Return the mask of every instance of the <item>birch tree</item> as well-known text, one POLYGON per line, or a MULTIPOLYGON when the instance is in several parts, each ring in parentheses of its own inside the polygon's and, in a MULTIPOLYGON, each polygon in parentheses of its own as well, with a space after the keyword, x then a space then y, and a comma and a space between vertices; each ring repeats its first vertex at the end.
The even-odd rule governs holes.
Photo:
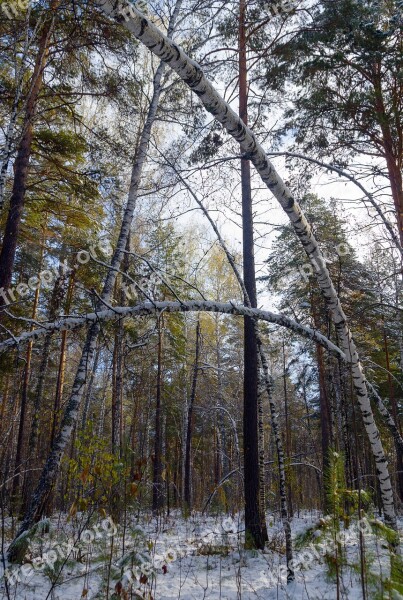
MULTIPOLYGON (((153 301, 126 307, 115 307, 97 312, 75 317, 61 318, 52 323, 43 323, 40 329, 33 329, 8 339, 0 343, 0 351, 8 350, 30 341, 39 339, 53 331, 72 331, 99 321, 117 320, 123 317, 128 317, 150 315, 163 311, 168 312, 199 312, 199 311, 246 316, 287 328, 294 333, 321 345, 333 356, 340 358, 348 364, 350 360, 350 355, 345 353, 334 343, 315 329, 305 326, 283 314, 279 314, 259 309, 254 309, 233 303, 224 303, 201 300, 194 300, 190 301, 153 301)), ((387 409, 375 389, 370 383, 366 382, 376 405, 382 415, 401 451, 403 451, 403 442, 392 416, 387 409)))
MULTIPOLYGON (((48 498, 55 483, 60 467, 60 463, 78 417, 80 405, 88 372, 92 365, 100 328, 99 322, 95 322, 89 329, 80 359, 71 393, 61 423, 59 432, 55 438, 51 451, 45 465, 38 485, 34 493, 16 537, 17 541, 42 515, 48 498)), ((161 83, 165 65, 162 61, 155 73, 153 84, 153 93, 133 164, 127 203, 124 213, 119 237, 104 284, 98 307, 110 303, 117 275, 120 269, 126 248, 137 200, 137 196, 143 169, 146 159, 153 124, 155 120, 162 88, 161 83)), ((181 7, 181 0, 177 0, 168 28, 168 36, 172 35, 177 17, 181 7)), ((24 545, 12 544, 9 549, 9 560, 16 560, 25 550, 24 545)))
MULTIPOLYGON (((281 516, 284 528, 286 541, 287 571, 287 581, 291 582, 294 578, 294 572, 291 565, 293 556, 289 507, 287 501, 287 488, 283 445, 281 437, 277 411, 273 395, 273 381, 271 376, 260 333, 255 320, 251 319, 250 323, 251 331, 247 332, 253 336, 263 374, 264 387, 268 397, 270 410, 271 421, 274 433, 279 469, 281 516)), ((253 535, 254 542, 259 548, 263 542, 263 535, 266 530, 264 492, 264 454, 261 415, 256 415, 256 423, 248 423, 248 426, 259 427, 260 441, 256 440, 256 449, 258 456, 254 459, 258 461, 257 474, 254 470, 254 477, 260 478, 260 486, 254 487, 252 497, 254 501, 252 507, 248 506, 250 522, 250 535, 253 535), (254 514, 252 509, 258 502, 258 515, 254 514), (256 498, 253 494, 261 494, 256 498), (258 516, 259 521, 255 522, 258 516)), ((200 199, 179 173, 175 166, 171 162, 170 166, 184 185, 207 219, 219 242, 225 254, 243 294, 245 305, 250 308, 254 308, 251 302, 248 290, 232 255, 228 249, 216 225, 200 199)), ((248 233, 253 235, 253 226, 251 219, 250 173, 244 166, 243 197, 246 203, 245 209, 248 233)), ((251 288, 256 297, 256 285, 254 269, 253 250, 250 246, 251 240, 247 240, 249 265, 252 269, 254 284, 249 272, 251 288)), ((244 456, 244 471, 252 466, 244 456)), ((245 475, 245 496, 250 492, 247 488, 249 480, 245 475)), ((245 446, 249 441, 244 428, 244 454, 245 456, 245 446)), ((244 411, 250 411, 249 402, 244 402, 244 411)), ((252 499, 245 497, 245 506, 252 499)), ((256 412, 258 409, 258 399, 256 398, 256 412)), ((262 412, 261 400, 258 411, 262 412)))
MULTIPOLYGON (((283 205, 313 262, 313 269, 318 274, 321 287, 331 309, 343 343, 340 349, 322 335, 280 315, 276 315, 245 306, 238 306, 230 303, 222 304, 215 302, 179 300, 175 302, 163 302, 153 301, 135 306, 113 307, 112 293, 114 285, 108 287, 107 283, 116 281, 116 276, 122 268, 122 256, 127 250, 127 244, 119 244, 125 238, 122 232, 104 288, 104 293, 95 305, 95 311, 81 317, 60 318, 52 323, 44 323, 37 329, 8 340, 0 348, 5 350, 16 345, 48 335, 52 331, 70 331, 84 326, 89 328, 88 333, 73 387, 73 394, 70 398, 59 435, 55 439, 54 445, 29 511, 19 532, 19 542, 24 540, 23 534, 43 512, 49 492, 54 484, 59 470, 61 456, 70 443, 71 435, 78 417, 83 389, 95 350, 95 345, 102 323, 127 318, 173 312, 202 311, 241 315, 254 322, 260 319, 281 325, 287 324, 292 330, 322 345, 353 367, 356 389, 361 395, 359 401, 364 413, 365 423, 378 463, 386 517, 390 525, 394 526, 393 498, 387 495, 388 473, 382 448, 371 410, 365 377, 343 312, 315 239, 311 233, 309 226, 298 206, 275 172, 254 136, 208 84, 200 70, 181 50, 176 44, 172 44, 157 31, 145 17, 134 8, 126 6, 127 13, 118 19, 124 21, 125 17, 140 38, 178 72, 197 93, 205 104, 228 129, 240 144, 244 159, 250 159, 283 205)), ((104 396, 99 431, 104 429, 106 409, 104 396)), ((10 558, 17 557, 19 543, 10 548, 10 558)), ((106 3, 112 10, 117 7, 120 12, 122 7, 106 3)), ((13 315, 9 310, 6 316, 11 319, 13 315)), ((130 217, 122 223, 125 227, 130 217)))
POLYGON ((323 257, 311 228, 295 198, 279 176, 254 135, 206 79, 200 67, 186 55, 182 49, 168 39, 136 8, 129 3, 115 4, 109 1, 98 0, 100 7, 118 22, 123 24, 146 46, 172 68, 195 93, 206 108, 240 144, 245 156, 251 160, 264 182, 276 198, 288 216, 313 266, 316 276, 339 336, 342 349, 351 360, 351 366, 358 403, 376 464, 386 522, 395 530, 397 527, 393 494, 387 461, 371 407, 362 366, 347 320, 332 282, 323 257))

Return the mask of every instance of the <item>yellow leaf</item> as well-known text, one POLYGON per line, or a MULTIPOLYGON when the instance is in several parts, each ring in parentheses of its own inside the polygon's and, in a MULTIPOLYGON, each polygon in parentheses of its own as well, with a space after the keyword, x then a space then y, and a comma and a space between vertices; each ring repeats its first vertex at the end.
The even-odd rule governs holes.
POLYGON ((74 501, 69 511, 69 515, 72 519, 77 513, 77 505, 74 501))
POLYGON ((85 484, 88 478, 89 471, 89 467, 88 466, 84 468, 80 476, 81 481, 85 484))

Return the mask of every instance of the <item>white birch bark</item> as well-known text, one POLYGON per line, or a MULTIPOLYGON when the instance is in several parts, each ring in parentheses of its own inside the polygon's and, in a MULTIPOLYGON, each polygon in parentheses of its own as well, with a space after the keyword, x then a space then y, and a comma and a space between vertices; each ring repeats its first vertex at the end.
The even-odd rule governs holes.
POLYGON ((391 413, 389 412, 378 393, 371 383, 367 382, 367 386, 372 395, 375 404, 379 412, 382 416, 393 437, 396 444, 396 450, 400 450, 403 456, 403 440, 400 434, 399 429, 391 413))
MULTIPOLYGON (((100 322, 96 319, 89 329, 77 370, 71 392, 61 424, 59 433, 56 437, 35 492, 15 538, 8 549, 8 557, 10 561, 17 560, 21 557, 22 546, 16 542, 42 515, 42 511, 52 487, 55 483, 59 470, 61 461, 72 434, 75 425, 78 419, 79 411, 87 377, 93 363, 95 350, 100 328, 100 322)), ((138 191, 143 169, 146 160, 152 128, 156 115, 162 89, 161 82, 165 67, 163 60, 158 67, 153 80, 153 93, 132 170, 129 192, 118 240, 104 284, 100 300, 97 305, 97 309, 111 301, 115 283, 125 252, 137 199, 138 191)), ((171 35, 182 4, 182 0, 177 0, 176 6, 169 23, 168 35, 171 35)))
POLYGON ((324 259, 311 228, 298 203, 280 177, 253 133, 223 99, 210 82, 206 79, 200 66, 186 55, 184 51, 173 42, 169 40, 133 5, 127 1, 95 0, 101 9, 117 21, 124 24, 139 40, 164 62, 169 65, 199 98, 207 110, 225 127, 228 132, 239 144, 246 157, 251 160, 263 181, 276 198, 288 216, 314 268, 319 285, 335 326, 343 349, 350 362, 354 385, 365 429, 369 440, 376 465, 381 494, 385 520, 393 529, 397 529, 396 515, 392 488, 387 461, 371 407, 362 366, 348 323, 330 276, 324 259))
MULTIPOLYGON (((61 317, 52 322, 43 322, 39 328, 27 331, 19 335, 8 339, 0 343, 0 351, 4 351, 32 340, 36 340, 44 336, 49 332, 71 331, 86 326, 90 326, 97 322, 118 320, 123 317, 131 318, 152 315, 162 311, 171 313, 184 312, 207 312, 247 316, 286 328, 301 336, 321 345, 329 351, 332 355, 341 357, 345 361, 349 362, 343 351, 317 330, 311 328, 294 321, 287 316, 260 309, 255 309, 229 302, 225 303, 197 299, 188 301, 148 301, 132 306, 126 306, 122 307, 116 306, 79 316, 61 317)), ((31 319, 24 319, 28 324, 31 319)), ((9 311, 4 311, 10 316, 9 311)), ((34 323, 38 326, 38 320, 34 323)))
POLYGON ((4 205, 4 194, 8 168, 13 151, 14 141, 14 133, 18 112, 18 104, 20 99, 22 88, 23 78, 19 76, 17 83, 17 87, 11 113, 10 118, 5 136, 5 141, 0 160, 0 213, 3 209, 4 205))
MULTIPOLYGON (((138 305, 126 307, 115 307, 101 311, 75 317, 61 318, 51 323, 44 322, 40 328, 25 332, 16 337, 10 338, 0 343, 0 351, 4 351, 44 337, 49 332, 58 332, 75 330, 85 326, 90 326, 97 322, 118 320, 123 317, 131 318, 155 314, 162 311, 167 312, 209 312, 242 316, 250 316, 278 326, 287 328, 300 336, 319 344, 333 356, 341 358, 345 363, 350 363, 349 359, 341 349, 317 330, 302 325, 284 315, 258 309, 254 309, 232 303, 223 303, 199 300, 180 302, 146 302, 138 305)), ((403 441, 392 416, 386 407, 373 386, 368 382, 366 382, 374 398, 375 403, 403 454, 403 441)), ((10 316, 9 311, 4 311, 10 316)), ((38 325, 37 321, 33 322, 38 325)))
POLYGON ((287 152, 267 152, 267 156, 279 156, 294 157, 317 165, 327 170, 330 170, 347 179, 359 188, 364 194, 375 210, 387 229, 393 242, 403 258, 403 250, 398 236, 392 224, 385 215, 376 201, 372 193, 367 190, 361 183, 361 182, 348 172, 334 165, 320 161, 317 159, 293 152, 287 152))
MULTIPOLYGON (((217 317, 215 320, 215 339, 216 347, 215 347, 217 374, 217 409, 223 408, 224 400, 224 395, 223 372, 221 358, 221 340, 219 330, 219 322, 217 317)), ((227 453, 227 439, 223 411, 219 409, 218 424, 222 441, 222 448, 221 461, 222 475, 225 476, 229 471, 229 459, 227 453)))
POLYGON ((279 423, 278 415, 273 395, 273 380, 270 374, 266 357, 264 352, 261 338, 258 335, 257 340, 260 358, 263 370, 264 378, 269 401, 272 426, 274 435, 279 469, 280 497, 280 503, 281 517, 285 534, 286 544, 287 580, 288 583, 294 580, 294 572, 292 566, 293 555, 292 548, 292 540, 290 520, 289 515, 287 498, 286 477, 284 452, 279 423))

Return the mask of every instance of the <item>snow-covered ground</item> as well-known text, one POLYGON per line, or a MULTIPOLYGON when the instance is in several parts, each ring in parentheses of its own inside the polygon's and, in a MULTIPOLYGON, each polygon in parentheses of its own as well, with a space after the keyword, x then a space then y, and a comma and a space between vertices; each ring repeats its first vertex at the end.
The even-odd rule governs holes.
MULTIPOLYGON (((341 545, 344 556, 343 562, 334 560, 336 546, 332 542, 332 534, 318 525, 320 515, 306 512, 292 520, 294 539, 311 531, 300 548, 294 551, 297 566, 295 582, 286 586, 284 543, 281 523, 268 514, 269 544, 265 552, 243 550, 243 522, 238 516, 205 517, 195 513, 185 520, 178 512, 158 521, 150 516, 133 517, 125 527, 114 523, 110 518, 99 517, 88 522, 87 515, 78 514, 71 521, 63 517, 43 525, 32 540, 25 565, 21 568, 13 567, 8 579, 8 596, 5 584, 3 564, 1 568, 0 598, 28 600, 58 600, 134 598, 161 600, 197 600, 201 599, 222 600, 254 599, 273 600, 289 598, 312 600, 332 600, 338 598, 335 571, 339 570, 339 598, 354 599, 364 598, 361 584, 358 528, 353 525, 344 534, 341 545)), ((387 593, 387 581, 390 569, 388 552, 383 538, 364 532, 366 598, 403 598, 395 591, 387 593)))

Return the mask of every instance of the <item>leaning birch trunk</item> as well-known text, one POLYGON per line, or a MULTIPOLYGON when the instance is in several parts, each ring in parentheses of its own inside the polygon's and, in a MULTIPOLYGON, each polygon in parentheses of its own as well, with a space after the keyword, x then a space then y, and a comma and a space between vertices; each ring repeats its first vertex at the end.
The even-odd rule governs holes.
POLYGON ((403 456, 403 440, 400 433, 399 429, 391 413, 389 412, 375 388, 367 381, 367 386, 373 397, 375 405, 383 418, 391 433, 395 443, 396 452, 403 456))
POLYGON ((0 343, 0 351, 8 350, 17 347, 31 340, 37 340, 46 336, 49 331, 73 331, 86 326, 92 326, 95 322, 116 321, 124 317, 132 318, 157 314, 161 311, 173 313, 185 312, 205 312, 243 316, 249 316, 288 329, 294 333, 321 345, 329 351, 332 356, 339 357, 346 363, 350 362, 343 351, 334 343, 318 331, 295 321, 287 316, 260 309, 255 309, 229 302, 225 303, 197 299, 188 301, 146 301, 137 305, 121 307, 117 306, 79 316, 61 317, 51 323, 43 321, 38 329, 28 330, 19 336, 15 336, 0 343))
MULTIPOLYGON (((170 312, 205 312, 253 317, 258 320, 262 320, 290 330, 299 335, 320 345, 328 351, 331 355, 342 359, 346 364, 350 364, 350 360, 340 348, 319 332, 294 321, 285 315, 251 308, 231 303, 223 303, 207 301, 194 300, 185 302, 147 302, 135 306, 125 307, 115 307, 103 311, 92 313, 79 317, 61 318, 54 322, 44 324, 38 329, 22 333, 19 337, 10 338, 0 343, 0 350, 4 350, 19 346, 24 343, 44 337, 50 331, 70 331, 99 322, 111 320, 117 320, 124 317, 132 317, 157 314, 161 311, 170 312)), ((375 404, 385 421, 400 452, 403 452, 403 441, 395 422, 376 391, 371 384, 366 382, 374 397, 375 404)))
MULTIPOLYGON (((93 364, 96 345, 101 325, 96 321, 90 326, 76 374, 71 393, 61 424, 60 431, 56 437, 51 451, 45 465, 38 485, 15 538, 8 549, 8 560, 13 561, 21 559, 27 547, 27 539, 24 535, 41 517, 48 498, 54 485, 59 472, 61 461, 67 447, 79 415, 79 410, 88 372, 93 364)), ((128 199, 116 248, 111 262, 97 309, 111 301, 115 282, 124 256, 132 222, 143 168, 147 155, 152 128, 156 115, 162 88, 161 83, 165 65, 162 61, 155 74, 153 82, 153 93, 144 127, 141 136, 132 171, 128 199)), ((168 31, 168 35, 172 35, 177 17, 183 0, 178 0, 170 20, 168 31)))
POLYGON ((93 395, 93 391, 95 375, 98 367, 98 363, 100 355, 100 348, 98 347, 94 357, 94 362, 91 371, 89 380, 88 385, 85 396, 85 400, 82 413, 81 424, 81 430, 84 431, 86 427, 91 404, 93 395))
POLYGON ((276 198, 288 216, 312 264, 343 349, 351 364, 354 385, 361 413, 376 465, 382 499, 385 520, 390 527, 397 531, 397 525, 393 494, 387 461, 378 430, 374 418, 367 390, 365 377, 356 347, 336 291, 332 282, 324 259, 312 230, 299 205, 280 177, 251 130, 246 126, 205 77, 200 66, 186 55, 184 51, 166 37, 133 5, 126 2, 112 2, 108 0, 95 0, 104 12, 126 26, 140 41, 174 70, 179 76, 200 99, 205 107, 240 145, 245 157, 251 160, 264 182, 276 198))
POLYGON ((292 157, 307 161, 318 166, 322 167, 327 170, 333 171, 342 177, 347 179, 359 188, 373 207, 380 218, 382 220, 403 260, 403 248, 392 224, 383 212, 373 195, 365 188, 359 180, 346 171, 332 164, 326 163, 312 157, 305 156, 298 153, 283 151, 285 152, 268 152, 267 156, 279 156, 292 157))

